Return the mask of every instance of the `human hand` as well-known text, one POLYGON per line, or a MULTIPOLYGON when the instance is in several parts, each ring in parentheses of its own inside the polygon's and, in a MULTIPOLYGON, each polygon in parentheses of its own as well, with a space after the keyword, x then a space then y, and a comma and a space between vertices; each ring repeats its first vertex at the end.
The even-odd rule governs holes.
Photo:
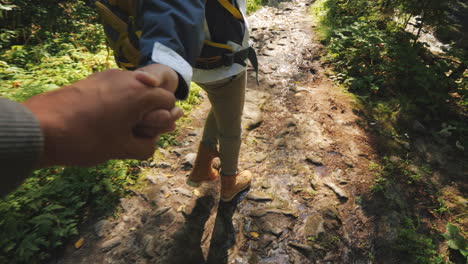
MULTIPOLYGON (((152 137, 156 135, 175 130, 175 121, 183 116, 183 112, 180 108, 176 107, 169 111, 162 109, 155 110, 145 115, 141 121, 137 125, 135 131, 139 136, 146 137, 152 137), (165 122, 161 121, 165 119, 165 122)), ((145 73, 149 75, 149 78, 138 78, 141 82, 149 86, 162 88, 175 94, 178 84, 178 77, 176 72, 169 67, 161 64, 150 64, 137 70, 145 73)), ((144 77, 144 75, 139 76, 144 77)))
POLYGON ((174 94, 178 86, 179 79, 177 73, 171 68, 165 65, 161 64, 150 64, 140 68, 136 71, 141 71, 146 73, 150 75, 152 79, 148 79, 146 84, 150 86, 162 88, 168 90, 174 94))
POLYGON ((145 73, 117 70, 113 69, 94 74, 85 79, 60 89, 35 96, 23 103, 38 118, 44 137, 44 148, 39 167, 54 165, 75 165, 88 166, 95 165, 110 159, 146 159, 153 154, 158 138, 157 134, 152 137, 143 137, 136 135, 134 131, 137 124, 143 121, 148 123, 146 115, 157 109, 166 113, 158 117, 161 122, 172 122, 164 119, 169 112, 169 120, 173 120, 171 111, 174 107, 175 99, 173 93, 161 88, 146 85, 150 78, 145 73))

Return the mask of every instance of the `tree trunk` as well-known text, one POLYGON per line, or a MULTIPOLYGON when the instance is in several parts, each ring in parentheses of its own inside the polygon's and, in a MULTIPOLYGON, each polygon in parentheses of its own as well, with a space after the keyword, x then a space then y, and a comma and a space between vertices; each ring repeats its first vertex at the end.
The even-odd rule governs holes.
POLYGON ((418 24, 418 26, 419 28, 413 43, 413 47, 414 47, 418 40, 420 36, 422 29, 424 25, 425 15, 423 14, 421 18, 421 20, 418 24))
POLYGON ((413 16, 410 14, 409 15, 404 24, 404 28, 406 29, 406 26, 407 28, 409 22, 413 16))

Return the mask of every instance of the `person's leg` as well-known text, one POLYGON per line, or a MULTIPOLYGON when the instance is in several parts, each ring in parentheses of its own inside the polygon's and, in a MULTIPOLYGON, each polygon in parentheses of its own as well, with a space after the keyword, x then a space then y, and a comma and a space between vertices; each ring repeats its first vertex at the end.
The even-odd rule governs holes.
POLYGON ((222 185, 221 194, 221 199, 227 201, 231 200, 234 196, 249 186, 251 181, 251 174, 248 170, 238 173, 238 164, 241 141, 241 122, 245 96, 246 76, 245 71, 232 78, 218 82, 208 84, 203 86, 207 93, 212 105, 212 111, 217 127, 221 165, 221 181, 222 185))
MULTIPOLYGON (((219 173, 213 167, 213 159, 220 156, 217 150, 217 138, 218 134, 216 121, 213 110, 211 109, 206 119, 202 139, 198 148, 197 157, 193 169, 189 176, 187 180, 187 184, 191 186, 196 187, 200 186, 202 182, 207 181, 212 181, 218 179, 219 173)), ((204 89, 205 89, 203 83, 198 85, 204 89)))
POLYGON ((205 145, 205 146, 213 149, 217 149, 218 139, 218 134, 217 125, 213 110, 211 109, 206 119, 202 138, 201 143, 205 145))
POLYGON ((239 75, 222 81, 206 84, 202 86, 206 91, 209 99, 212 105, 212 111, 214 119, 213 124, 216 124, 217 136, 219 143, 219 148, 221 163, 221 173, 224 175, 233 175, 237 173, 238 160, 241 142, 241 120, 244 103, 246 78, 245 73, 240 73, 239 75))

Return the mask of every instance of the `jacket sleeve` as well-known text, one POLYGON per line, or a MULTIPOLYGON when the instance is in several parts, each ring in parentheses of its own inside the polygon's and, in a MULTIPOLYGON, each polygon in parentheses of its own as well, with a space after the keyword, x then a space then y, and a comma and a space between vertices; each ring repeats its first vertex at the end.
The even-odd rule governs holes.
POLYGON ((1 170, 0 177, 0 198, 13 190, 20 185, 27 176, 31 173, 39 159, 43 146, 43 139, 41 130, 37 120, 30 111, 20 104, 0 97, 0 166, 1 170))
POLYGON ((146 65, 152 63, 158 63, 166 65, 175 70, 179 76, 179 86, 176 92, 177 99, 184 99, 187 97, 190 83, 192 78, 192 67, 202 48, 204 37, 205 0, 148 0, 141 3, 139 13, 140 22, 142 26, 142 34, 140 40, 141 64, 146 65))

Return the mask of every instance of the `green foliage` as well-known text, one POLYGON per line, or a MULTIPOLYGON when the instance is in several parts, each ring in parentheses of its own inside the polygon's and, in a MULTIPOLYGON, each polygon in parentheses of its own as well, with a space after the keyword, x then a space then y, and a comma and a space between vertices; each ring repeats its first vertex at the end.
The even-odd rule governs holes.
MULTIPOLYGON (((95 23, 95 12, 87 5, 93 2, 51 0, 43 1, 21 0, 0 0, 0 95, 17 101, 23 101, 34 95, 51 90, 84 78, 96 71, 101 71, 114 66, 111 55, 105 47, 102 27, 95 23)), ((130 188, 135 188, 139 178, 137 161, 110 161, 99 166, 91 168, 69 168, 55 167, 36 171, 33 176, 27 179, 20 188, 0 201, 0 229, 4 232, 0 237, 0 263, 44 263, 54 251, 61 248, 74 236, 78 235, 80 225, 90 218, 107 216, 114 213, 121 197, 127 195, 130 188)), ((177 104, 188 114, 192 106, 200 101, 200 88, 193 86, 188 99, 177 104)), ((161 137, 159 144, 165 146, 176 143, 174 133, 161 137)))
MULTIPOLYGON (((377 118, 383 114, 381 110, 392 110, 393 114, 384 114, 392 120, 392 125, 410 125, 412 119, 417 118, 429 127, 438 128, 444 122, 457 128, 451 136, 451 142, 460 141, 463 146, 468 145, 466 118, 468 111, 468 85, 465 71, 468 58, 465 51, 455 48, 443 56, 436 56, 429 51, 425 43, 417 42, 417 36, 405 31, 408 16, 425 16, 425 22, 431 25, 440 25, 446 22, 445 10, 448 4, 443 1, 393 1, 387 0, 369 1, 319 0, 312 8, 313 14, 317 17, 319 30, 328 50, 327 58, 336 72, 332 78, 357 94, 364 104, 368 106, 372 118, 377 118), (395 20, 394 17, 403 17, 407 20, 395 20)), ((398 137, 399 130, 384 129, 379 132, 390 132, 387 136, 398 137)))
POLYGON ((134 169, 136 163, 132 161, 111 161, 105 164, 92 168, 70 168, 54 167, 37 171, 16 191, 0 201, 0 229, 4 231, 0 239, 0 246, 1 252, 0 263, 40 263, 49 257, 51 251, 60 247, 72 236, 77 235, 79 223, 92 216, 109 214, 119 202, 119 198, 125 194, 125 190, 134 185, 138 175, 134 169), (93 209, 88 213, 86 209, 93 209))
POLYGON ((59 39, 66 36, 70 42, 73 42, 80 47, 84 46, 91 51, 96 51, 94 43, 99 43, 103 36, 99 34, 94 34, 93 29, 96 30, 97 16, 90 6, 93 1, 73 1, 51 0, 40 1, 28 0, 2 0, 4 6, 10 7, 0 9, 0 36, 8 31, 8 37, 0 37, 0 48, 1 47, 26 44, 31 45, 41 44, 52 39, 59 39), (88 27, 88 30, 83 31, 83 27, 88 27))
POLYGON ((248 0, 246 1, 247 7, 246 5, 247 13, 248 14, 252 13, 254 12, 260 8, 261 6, 266 4, 267 2, 267 0, 248 0))
POLYGON ((0 59, 5 59, 4 61, 0 60, 0 91, 0 95, 6 97, 19 101, 23 101, 33 95, 63 86, 84 78, 96 71, 101 71, 112 64, 104 45, 101 45, 101 50, 95 54, 76 48, 72 44, 62 43, 63 50, 54 54, 40 54, 34 51, 39 51, 41 47, 27 48, 23 49, 22 46, 14 46, 0 55, 0 59), (28 61, 35 60, 37 56, 41 56, 40 61, 36 63, 28 61), (16 61, 20 63, 13 63, 16 61))
POLYGON ((448 245, 451 249, 459 251, 462 256, 468 261, 468 243, 466 239, 462 236, 458 228, 454 225, 450 223, 448 223, 446 227, 447 228, 447 232, 443 235, 446 240, 448 245))
POLYGON ((445 263, 442 257, 437 254, 436 247, 433 242, 431 238, 418 232, 418 228, 411 219, 408 218, 403 221, 403 227, 400 229, 396 243, 394 243, 394 249, 398 252, 401 263, 428 264, 432 264, 445 263))

